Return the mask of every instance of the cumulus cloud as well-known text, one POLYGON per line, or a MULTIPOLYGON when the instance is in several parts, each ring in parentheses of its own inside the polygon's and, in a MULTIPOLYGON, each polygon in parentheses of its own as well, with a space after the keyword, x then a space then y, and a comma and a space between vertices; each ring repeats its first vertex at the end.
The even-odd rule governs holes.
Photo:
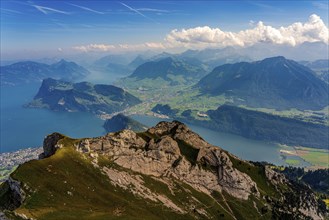
POLYGON ((86 52, 91 51, 123 51, 144 50, 151 49, 155 50, 176 49, 188 48, 195 49, 199 49, 213 47, 225 47, 229 46, 248 47, 262 42, 269 43, 276 45, 282 45, 297 46, 306 42, 321 42, 329 44, 328 28, 318 15, 312 14, 306 23, 297 22, 285 27, 276 28, 265 24, 261 21, 258 22, 250 21, 250 28, 248 29, 235 32, 224 31, 219 28, 213 28, 206 26, 179 30, 175 29, 165 36, 164 41, 160 42, 149 42, 138 44, 120 44, 116 45, 98 44, 92 44, 74 47, 74 49, 86 52))
POLYGON ((211 28, 207 26, 178 30, 176 29, 171 31, 165 38, 166 43, 172 47, 181 46, 188 47, 219 46, 217 47, 236 46, 250 46, 260 42, 267 42, 275 44, 285 44, 295 46, 307 42, 322 42, 329 44, 328 28, 319 16, 312 14, 306 23, 297 22, 285 27, 276 28, 266 25, 262 21, 258 22, 256 26, 250 29, 239 31, 241 32, 231 32, 223 31, 219 28, 211 28))

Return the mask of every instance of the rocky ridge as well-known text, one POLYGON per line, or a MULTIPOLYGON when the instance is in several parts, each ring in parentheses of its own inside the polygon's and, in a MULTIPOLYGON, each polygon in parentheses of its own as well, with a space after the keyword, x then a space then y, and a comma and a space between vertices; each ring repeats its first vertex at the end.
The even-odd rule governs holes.
MULTIPOLYGON (((246 204, 253 204, 251 212, 260 218, 273 218, 324 219, 324 210, 320 208, 316 197, 309 188, 293 184, 282 175, 262 165, 243 161, 219 147, 214 146, 208 143, 201 137, 192 131, 185 125, 177 121, 171 122, 162 122, 142 133, 136 133, 130 130, 124 130, 99 137, 76 140, 71 144, 74 149, 92 161, 93 166, 106 175, 111 184, 147 201, 161 204, 179 215, 188 215, 194 219, 203 219, 218 218, 207 207, 203 206, 198 193, 209 196, 222 212, 219 216, 225 215, 228 219, 236 219, 247 214, 237 208, 232 201, 236 201, 246 204), (191 196, 187 203, 183 204, 174 199, 179 195, 177 189, 178 182, 183 187, 184 195, 191 196), (150 181, 156 181, 168 187, 168 193, 158 193, 151 188, 150 181)), ((44 152, 40 158, 50 158, 63 148, 67 148, 66 137, 57 133, 55 133, 46 137, 44 144, 44 152)), ((123 209, 117 212, 124 213, 123 209)))

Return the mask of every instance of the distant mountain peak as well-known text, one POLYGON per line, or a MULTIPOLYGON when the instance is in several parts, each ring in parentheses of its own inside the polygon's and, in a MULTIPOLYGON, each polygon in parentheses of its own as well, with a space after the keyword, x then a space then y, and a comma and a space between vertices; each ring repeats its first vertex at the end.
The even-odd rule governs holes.
POLYGON ((68 80, 70 81, 80 79, 89 74, 90 72, 81 66, 73 62, 69 62, 63 59, 58 62, 54 63, 50 65, 42 63, 31 61, 26 61, 20 62, 5 66, 1 66, 1 85, 13 85, 31 82, 39 82, 46 78, 52 78, 68 80))
POLYGON ((265 62, 276 61, 286 61, 287 59, 283 56, 274 56, 276 57, 271 57, 263 59, 261 62, 265 62))
POLYGON ((191 82, 205 75, 206 72, 200 64, 196 62, 169 56, 158 60, 152 61, 147 62, 138 66, 134 72, 128 77, 133 78, 142 79, 149 78, 154 79, 161 78, 169 82, 175 82, 174 77, 181 76, 185 80, 191 82))
POLYGON ((292 60, 287 59, 281 55, 250 63, 246 62, 231 64, 227 64, 217 67, 209 74, 199 81, 197 87, 204 93, 215 95, 219 95, 224 94, 234 99, 236 104, 241 104, 253 107, 258 107, 282 109, 296 108, 301 109, 321 109, 328 105, 328 87, 325 82, 321 81, 312 70, 292 60))

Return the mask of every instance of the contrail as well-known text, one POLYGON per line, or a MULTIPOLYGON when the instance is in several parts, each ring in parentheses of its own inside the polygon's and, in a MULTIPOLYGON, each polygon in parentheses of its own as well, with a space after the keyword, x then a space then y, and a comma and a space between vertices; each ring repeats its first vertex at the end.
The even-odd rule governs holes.
POLYGON ((99 14, 105 14, 103 12, 97 11, 90 8, 78 5, 70 3, 66 3, 68 4, 79 8, 83 9, 87 11, 93 12, 99 14))
POLYGON ((50 12, 54 12, 64 14, 69 15, 70 13, 63 11, 48 7, 41 6, 37 5, 31 5, 41 12, 47 15, 49 12, 50 10, 50 12))
POLYGON ((145 15, 139 11, 121 2, 119 2, 119 3, 127 8, 132 11, 144 17, 145 18, 146 18, 156 23, 159 23, 157 22, 153 19, 145 15))

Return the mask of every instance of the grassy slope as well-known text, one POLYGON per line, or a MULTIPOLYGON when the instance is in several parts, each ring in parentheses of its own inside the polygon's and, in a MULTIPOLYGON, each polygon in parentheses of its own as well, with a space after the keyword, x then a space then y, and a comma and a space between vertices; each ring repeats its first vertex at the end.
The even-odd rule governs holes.
POLYGON ((141 214, 144 219, 162 219, 165 215, 165 219, 179 219, 181 218, 188 219, 188 216, 182 216, 173 212, 161 205, 156 203, 152 203, 142 198, 135 197, 130 193, 112 185, 102 173, 92 165, 89 159, 84 158, 72 148, 61 148, 54 156, 43 160, 32 161, 19 167, 13 174, 13 178, 25 183, 29 189, 29 195, 24 204, 16 211, 30 217, 41 219, 77 219, 127 219, 140 219, 141 214))
MULTIPOLYGON (((160 202, 154 202, 134 195, 130 192, 118 187, 113 186, 101 171, 93 166, 90 158, 75 151, 73 145, 77 140, 66 138, 61 140, 65 147, 57 151, 55 155, 42 160, 31 161, 21 166, 13 173, 12 177, 24 183, 24 188, 29 195, 22 206, 15 211, 16 212, 33 218, 50 220, 55 219, 134 219, 157 219, 185 219, 206 218, 196 210, 205 210, 209 218, 222 219, 232 219, 231 211, 240 219, 267 219, 271 217, 271 211, 262 212, 266 202, 262 198, 265 194, 274 198, 278 196, 272 185, 266 181, 264 171, 261 167, 244 162, 230 156, 235 168, 249 175, 256 182, 262 196, 258 198, 252 196, 246 201, 235 198, 226 193, 213 192, 211 196, 198 191, 183 182, 171 179, 172 183, 170 188, 165 183, 150 176, 140 174, 146 185, 153 193, 164 195, 180 207, 188 208, 189 212, 185 214, 179 214, 167 208, 160 202)), ((108 158, 101 156, 98 163, 100 167, 109 167, 113 169, 122 170, 132 174, 138 174, 133 171, 120 167, 108 158)), ((184 156, 193 163, 197 152, 189 152, 190 146, 180 141, 179 146, 184 156)), ((138 134, 145 139, 158 138, 144 132, 138 134)))
MULTIPOLYGON (((57 151, 55 155, 45 159, 31 161, 19 167, 12 175, 12 177, 24 183, 24 188, 29 195, 23 205, 14 212, 16 212, 33 218, 50 220, 55 219, 127 219, 146 219, 193 219, 198 216, 204 217, 197 213, 192 208, 190 213, 184 215, 175 213, 159 203, 152 202, 135 196, 131 193, 113 185, 109 182, 108 178, 92 165, 90 159, 75 151, 72 146, 74 142, 73 140, 66 138, 61 141, 66 145, 71 145, 71 147, 65 147, 57 151)), ((191 187, 179 181, 174 181, 173 195, 167 185, 149 176, 142 175, 147 187, 148 187, 154 192, 165 195, 181 207, 186 207, 193 206, 204 209, 213 216, 218 216, 225 219, 232 219, 231 215, 226 211, 225 204, 219 204, 216 200, 209 196, 195 190, 191 187)), ((124 168, 115 165, 114 163, 107 158, 100 160, 99 166, 109 166, 119 170, 124 168)))

